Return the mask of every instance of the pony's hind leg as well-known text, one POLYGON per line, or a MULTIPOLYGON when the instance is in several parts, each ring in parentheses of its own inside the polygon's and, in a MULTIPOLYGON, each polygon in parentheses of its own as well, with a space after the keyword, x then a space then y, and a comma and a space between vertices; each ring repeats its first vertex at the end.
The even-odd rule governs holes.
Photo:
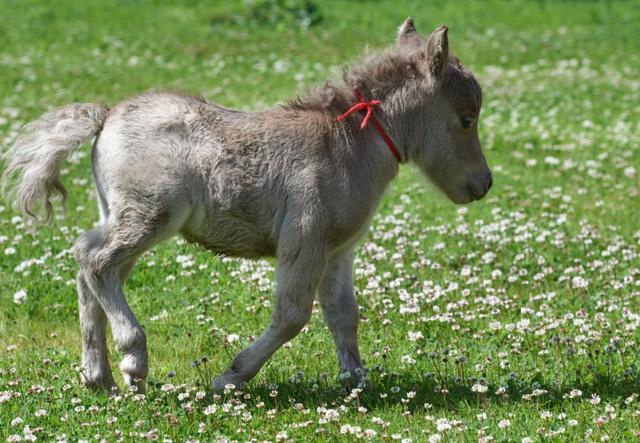
POLYGON ((79 318, 82 335, 82 359, 81 378, 84 384, 88 387, 110 391, 116 387, 108 359, 106 340, 106 315, 88 285, 84 273, 80 271, 77 277, 77 287, 79 306, 79 318))
POLYGON ((115 216, 113 212, 106 224, 97 227, 83 234, 75 245, 76 256, 88 286, 104 311, 111 327, 116 349, 124 355, 119 366, 127 386, 137 386, 139 390, 144 390, 146 377, 148 372, 148 358, 145 333, 126 301, 122 286, 123 281, 138 256, 158 242, 175 234, 182 225, 188 216, 188 212, 183 210, 172 213, 166 211, 152 216, 128 209, 120 212, 120 217, 115 216))
MULTIPOLYGON (((117 386, 114 380, 108 358, 106 339, 106 328, 107 318, 105 313, 87 282, 83 271, 79 271, 77 277, 77 286, 79 309, 79 319, 82 335, 82 361, 81 378, 85 386, 96 389, 104 389, 108 391, 117 391, 117 386)), ((100 211, 100 223, 105 224, 109 214, 108 206, 102 190, 96 182, 96 189, 98 197, 98 207, 100 211)))
MULTIPOLYGON (((82 361, 81 378, 85 386, 95 389, 103 389, 109 392, 117 391, 117 386, 114 380, 109 362, 106 341, 106 328, 107 318, 105 312, 90 288, 82 271, 77 275, 77 287, 79 307, 79 317, 82 335, 82 361)), ((119 270, 120 282, 124 284, 135 264, 137 257, 123 265, 119 270)))

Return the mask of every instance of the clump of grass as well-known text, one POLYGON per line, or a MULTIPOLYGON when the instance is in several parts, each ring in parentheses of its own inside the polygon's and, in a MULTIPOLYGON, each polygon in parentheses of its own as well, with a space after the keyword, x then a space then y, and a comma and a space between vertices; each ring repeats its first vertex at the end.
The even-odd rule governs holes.
POLYGON ((318 24, 322 19, 321 11, 317 2, 312 0, 245 0, 246 13, 245 17, 259 25, 263 25, 267 24, 284 29, 292 25, 306 28, 310 26, 318 24))

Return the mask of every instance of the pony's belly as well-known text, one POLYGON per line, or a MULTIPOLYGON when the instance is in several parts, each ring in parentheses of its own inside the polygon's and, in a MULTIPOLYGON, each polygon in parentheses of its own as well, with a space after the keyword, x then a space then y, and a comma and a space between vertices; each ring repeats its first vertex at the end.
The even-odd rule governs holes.
POLYGON ((190 242, 196 243, 217 254, 231 257, 252 258, 271 257, 275 255, 275 246, 269 242, 259 238, 251 238, 248 236, 242 236, 242 232, 235 232, 233 235, 235 241, 229 241, 229 238, 220 238, 217 236, 192 236, 187 233, 183 233, 184 238, 190 242), (240 235, 244 238, 239 239, 240 235))
POLYGON ((271 237, 270 232, 257 225, 246 220, 224 214, 216 214, 213 218, 210 214, 206 215, 197 208, 190 219, 184 226, 181 232, 183 236, 187 241, 198 244, 218 254, 235 257, 253 258, 257 257, 274 256, 276 248, 275 242, 271 237))

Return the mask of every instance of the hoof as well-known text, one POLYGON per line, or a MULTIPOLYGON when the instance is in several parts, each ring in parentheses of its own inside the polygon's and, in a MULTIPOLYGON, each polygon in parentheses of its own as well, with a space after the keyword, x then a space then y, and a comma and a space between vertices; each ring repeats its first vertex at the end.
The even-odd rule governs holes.
POLYGON ((239 375, 231 370, 227 370, 226 372, 215 378, 212 385, 213 389, 216 393, 223 393, 227 390, 238 390, 244 387, 245 383, 239 375))
POLYGON ((106 376, 88 376, 81 372, 81 381, 86 388, 96 391, 102 391, 111 395, 115 393, 119 393, 119 387, 115 382, 111 374, 109 374, 106 376))
POLYGON ((346 388, 351 389, 357 388, 362 389, 367 389, 371 387, 371 382, 368 376, 366 369, 363 367, 359 367, 354 369, 341 371, 338 377, 338 379, 342 385, 346 388))
POLYGON ((146 389, 146 379, 148 372, 148 368, 146 362, 146 358, 141 359, 137 359, 131 354, 124 357, 119 366, 121 372, 126 386, 134 390, 139 393, 145 393, 146 389))
POLYGON ((138 377, 126 372, 122 372, 122 374, 125 384, 129 389, 138 393, 144 394, 146 391, 146 378, 138 377))

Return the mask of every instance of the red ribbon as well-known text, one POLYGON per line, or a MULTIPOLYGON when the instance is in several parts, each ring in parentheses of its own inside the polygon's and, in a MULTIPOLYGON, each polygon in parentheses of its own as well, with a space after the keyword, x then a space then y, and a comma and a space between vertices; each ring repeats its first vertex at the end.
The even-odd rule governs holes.
POLYGON ((355 94, 359 101, 341 115, 337 117, 337 121, 341 121, 357 111, 366 111, 365 115, 360 126, 361 130, 365 128, 370 120, 383 140, 384 140, 390 150, 398 162, 402 164, 402 159, 398 149, 393 141, 373 114, 373 108, 382 102, 379 100, 375 100, 366 101, 361 93, 356 89, 355 94))

